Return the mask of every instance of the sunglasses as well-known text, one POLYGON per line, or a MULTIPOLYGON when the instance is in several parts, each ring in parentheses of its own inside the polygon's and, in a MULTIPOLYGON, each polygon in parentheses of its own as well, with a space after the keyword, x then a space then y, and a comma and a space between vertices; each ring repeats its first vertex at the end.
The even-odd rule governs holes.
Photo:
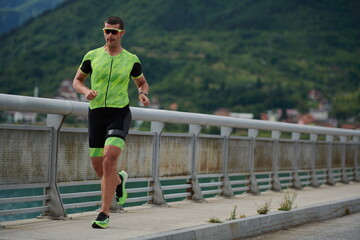
POLYGON ((104 33, 109 34, 111 33, 112 35, 116 35, 124 30, 118 29, 109 29, 105 28, 103 29, 104 33))

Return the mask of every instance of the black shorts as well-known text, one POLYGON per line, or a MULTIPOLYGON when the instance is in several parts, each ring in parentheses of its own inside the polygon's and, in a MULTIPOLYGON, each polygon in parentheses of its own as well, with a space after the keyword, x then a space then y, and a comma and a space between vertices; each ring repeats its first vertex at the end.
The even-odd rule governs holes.
POLYGON ((88 129, 89 133, 89 148, 104 148, 106 139, 109 137, 117 137, 123 139, 124 141, 129 131, 130 126, 132 118, 130 108, 128 105, 122 108, 97 108, 93 110, 89 109, 88 116, 88 121, 89 125, 88 129))

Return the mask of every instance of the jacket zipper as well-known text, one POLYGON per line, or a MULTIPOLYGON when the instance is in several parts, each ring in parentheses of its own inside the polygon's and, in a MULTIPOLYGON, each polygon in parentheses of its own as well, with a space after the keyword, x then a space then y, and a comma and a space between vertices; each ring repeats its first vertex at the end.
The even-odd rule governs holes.
POLYGON ((111 76, 112 72, 113 58, 111 60, 109 75, 107 87, 105 97, 105 107, 107 107, 106 104, 107 106, 106 102, 107 104, 107 96, 110 83, 111 76))

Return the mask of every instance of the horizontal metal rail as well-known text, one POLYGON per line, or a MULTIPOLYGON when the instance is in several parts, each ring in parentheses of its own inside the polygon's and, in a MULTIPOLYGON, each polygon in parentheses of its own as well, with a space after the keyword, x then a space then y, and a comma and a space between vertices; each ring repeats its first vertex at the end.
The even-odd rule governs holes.
POLYGON ((101 195, 101 191, 92 191, 90 192, 81 192, 71 193, 61 194, 62 199, 76 198, 87 197, 95 196, 99 196, 101 195))
POLYGON ((191 193, 190 192, 186 192, 184 193, 180 193, 168 194, 164 194, 164 198, 167 199, 182 198, 186 197, 190 197, 191 195, 191 193))
POLYGON ((48 200, 51 198, 47 195, 42 195, 40 196, 31 196, 23 197, 5 198, 0 198, 0 204, 16 203, 23 202, 28 202, 41 201, 48 200))
POLYGON ((126 191, 129 193, 134 193, 147 192, 151 192, 153 191, 153 187, 140 187, 138 188, 131 188, 126 191))
POLYGON ((233 185, 242 184, 248 184, 251 182, 248 180, 237 180, 233 181, 231 181, 229 182, 233 185))
POLYGON ((92 207, 99 206, 101 205, 101 201, 95 201, 93 202, 88 202, 76 203, 68 204, 64 204, 64 208, 67 209, 81 208, 88 207, 92 207))
POLYGON ((25 208, 19 209, 1 210, 0 212, 0 216, 7 216, 20 214, 33 213, 45 211, 48 211, 49 209, 49 207, 47 206, 40 206, 42 207, 37 207, 25 208))
POLYGON ((214 190, 206 190, 202 191, 202 194, 205 195, 220 194, 224 191, 221 189, 216 189, 214 190))
POLYGON ((165 190, 173 190, 184 189, 188 189, 192 187, 192 185, 190 184, 184 184, 182 185, 171 185, 163 186, 162 189, 165 190))
POLYGON ((213 182, 209 183, 200 183, 200 186, 203 187, 216 187, 221 186, 224 184, 221 182, 213 182))
POLYGON ((234 190, 232 191, 237 192, 247 192, 249 189, 249 187, 236 187, 232 189, 234 190))
POLYGON ((44 188, 49 187, 49 184, 47 183, 41 183, 39 184, 18 184, 4 185, 0 185, 0 190, 4 190, 21 189, 25 189, 40 188, 44 188))
POLYGON ((280 182, 281 181, 284 181, 293 180, 293 177, 291 176, 287 177, 279 177, 280 182))
MULTIPOLYGON (((257 129, 277 131, 288 132, 295 132, 313 134, 333 135, 342 136, 355 136, 360 137, 360 131, 343 129, 322 127, 284 123, 247 119, 209 115, 205 114, 182 112, 162 110, 131 107, 132 115, 134 120, 151 121, 171 123, 185 124, 206 125, 222 127, 257 129)), ((68 116, 87 116, 88 108, 89 108, 88 103, 72 101, 30 97, 5 94, 0 94, 0 110, 4 110, 26 112, 31 112, 47 114, 56 114, 68 116)))
POLYGON ((127 203, 144 202, 152 201, 153 200, 152 196, 143 196, 145 197, 130 198, 127 200, 127 203))

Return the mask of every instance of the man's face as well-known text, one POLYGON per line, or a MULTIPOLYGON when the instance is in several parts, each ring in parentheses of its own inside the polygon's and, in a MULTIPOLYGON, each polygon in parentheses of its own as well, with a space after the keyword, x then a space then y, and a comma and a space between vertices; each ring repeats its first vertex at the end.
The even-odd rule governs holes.
MULTIPOLYGON (((116 47, 120 44, 122 36, 123 36, 125 31, 118 32, 116 31, 111 31, 108 33, 104 32, 104 36, 106 43, 106 45, 110 48, 116 47)), ((104 29, 113 29, 122 30, 119 28, 119 24, 113 25, 106 23, 105 24, 104 29)))

